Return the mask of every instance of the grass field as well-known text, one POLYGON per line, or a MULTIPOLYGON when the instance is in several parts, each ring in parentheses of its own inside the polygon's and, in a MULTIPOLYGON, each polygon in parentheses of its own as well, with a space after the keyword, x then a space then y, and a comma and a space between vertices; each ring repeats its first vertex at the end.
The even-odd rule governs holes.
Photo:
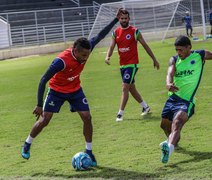
MULTIPOLYGON (((27 161, 20 156, 21 147, 35 121, 35 117, 31 114, 36 104, 37 88, 40 78, 56 55, 56 54, 23 58, 12 60, 1 61, 0 64, 0 128, 0 179, 66 179, 70 178, 77 179, 212 179, 212 124, 211 120, 212 114, 212 62, 206 62, 202 80, 197 95, 197 100, 196 113, 185 126, 182 132, 182 137, 178 147, 172 155, 169 163, 165 165, 160 162, 161 153, 158 144, 166 138, 160 127, 160 114, 167 97, 167 92, 165 88, 165 80, 169 57, 175 54, 173 44, 173 39, 165 43, 157 42, 149 43, 161 66, 160 70, 153 69, 152 61, 140 46, 139 50, 141 67, 136 76, 136 84, 138 89, 151 108, 152 113, 144 118, 140 116, 141 112, 140 107, 131 96, 126 108, 123 122, 117 123, 115 120, 119 106, 121 91, 121 81, 118 64, 118 56, 115 52, 111 60, 111 65, 107 66, 104 62, 105 53, 106 49, 101 48, 94 50, 81 76, 82 86, 89 102, 93 119, 94 132, 93 141, 93 150, 98 161, 98 167, 85 172, 76 172, 71 165, 71 159, 74 154, 85 149, 84 137, 82 135, 82 123, 77 113, 70 113, 67 102, 62 108, 59 114, 55 114, 50 124, 34 141, 31 150, 31 158, 27 161)), ((193 42, 193 49, 206 49, 211 50, 212 41, 207 42, 193 42)))

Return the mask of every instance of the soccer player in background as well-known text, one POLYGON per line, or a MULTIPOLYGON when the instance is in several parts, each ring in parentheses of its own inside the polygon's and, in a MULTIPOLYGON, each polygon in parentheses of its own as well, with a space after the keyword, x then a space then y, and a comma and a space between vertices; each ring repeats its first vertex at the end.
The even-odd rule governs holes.
POLYGON ((212 52, 204 50, 197 50, 191 51, 192 47, 191 42, 189 38, 185 36, 179 36, 175 42, 175 47, 177 55, 170 58, 168 70, 166 78, 166 87, 169 92, 168 93, 169 97, 165 104, 162 112, 162 116, 161 127, 168 139, 160 144, 162 155, 161 160, 163 163, 167 163, 169 158, 180 139, 180 134, 182 129, 184 125, 188 120, 194 113, 195 101, 195 94, 199 86, 200 81, 202 76, 204 65, 206 60, 212 60, 212 52))
POLYGON ((186 33, 189 38, 189 36, 192 37, 193 27, 192 29, 191 21, 192 21, 189 11, 186 11, 186 15, 182 18, 182 22, 185 22, 186 29, 186 33), (189 32, 190 29, 190 34, 189 32))
POLYGON ((146 102, 143 99, 136 88, 135 83, 135 76, 137 71, 139 67, 139 63, 137 46, 137 42, 139 42, 143 47, 151 58, 152 58, 154 67, 158 68, 159 70, 159 64, 150 48, 145 41, 140 31, 136 28, 130 25, 129 24, 130 18, 129 13, 127 10, 123 10, 119 20, 121 26, 117 28, 113 31, 112 37, 112 41, 107 53, 105 60, 106 64, 110 65, 110 58, 117 43, 119 56, 120 62, 119 60, 120 66, 120 70, 122 78, 122 93, 120 105, 116 120, 117 122, 123 120, 123 116, 125 107, 127 103, 129 96, 129 92, 140 105, 142 109, 142 114, 140 115, 145 115, 150 112, 150 108, 146 102))
POLYGON ((31 131, 24 144, 21 154, 24 159, 30 159, 30 147, 34 138, 42 131, 44 127, 48 125, 54 114, 59 112, 61 107, 65 101, 68 101, 70 105, 70 111, 74 112, 78 112, 83 122, 83 132, 85 139, 86 143, 86 147, 85 152, 91 157, 92 161, 92 166, 97 166, 97 163, 95 157, 92 152, 92 139, 93 129, 92 125, 91 116, 88 103, 80 84, 80 75, 88 59, 91 52, 98 42, 103 39, 117 22, 122 10, 121 8, 117 13, 116 18, 108 25, 96 36, 88 40, 85 38, 80 38, 75 41, 72 48, 68 48, 63 52, 59 54, 57 58, 55 58, 41 79, 38 87, 37 104, 33 112, 39 120, 35 123, 31 130, 31 131), (49 80, 49 87, 47 95, 44 104, 43 102, 43 98, 46 84, 49 80))

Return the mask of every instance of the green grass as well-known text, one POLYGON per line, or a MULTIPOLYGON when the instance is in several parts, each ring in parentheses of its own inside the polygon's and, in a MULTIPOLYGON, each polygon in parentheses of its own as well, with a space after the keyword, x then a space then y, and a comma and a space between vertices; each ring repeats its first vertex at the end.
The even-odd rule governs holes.
MULTIPOLYGON (((26 161, 20 155, 21 147, 35 122, 35 118, 32 114, 32 110, 36 104, 37 87, 41 77, 55 56, 56 54, 2 61, 0 63, 0 124, 0 152, 1 156, 0 165, 0 179, 65 179, 69 178, 78 179, 164 179, 208 179, 212 178, 212 145, 211 141, 212 133, 212 125, 211 121, 212 113, 211 109, 212 105, 212 83, 211 79, 212 75, 212 61, 206 63, 201 84, 197 93, 197 100, 196 113, 186 125, 183 130, 180 145, 172 155, 170 161, 167 165, 163 165, 160 161, 160 154, 159 143, 165 139, 165 136, 160 128, 160 115, 167 96, 167 92, 165 88, 165 81, 169 58, 175 54, 172 38, 164 43, 158 42, 149 43, 157 58, 161 66, 160 70, 153 69, 153 65, 151 60, 141 47, 139 48, 140 60, 141 66, 136 76, 136 85, 141 94, 151 107, 152 113, 144 119, 140 115, 141 111, 140 107, 131 96, 126 108, 123 122, 119 123, 115 122, 115 118, 119 107, 121 91, 121 81, 118 64, 118 54, 114 53, 111 60, 111 65, 107 66, 104 62, 106 48, 101 48, 94 50, 81 76, 82 86, 89 102, 90 107, 93 119, 94 133, 93 140, 93 150, 98 161, 99 166, 89 171, 81 172, 76 172, 71 165, 71 159, 74 154, 85 149, 84 137, 82 135, 82 123, 77 113, 70 113, 67 102, 62 108, 59 114, 55 114, 51 122, 34 141, 32 147, 30 160, 26 161)), ((211 41, 206 42, 193 42, 193 49, 206 49, 211 50, 211 41)))

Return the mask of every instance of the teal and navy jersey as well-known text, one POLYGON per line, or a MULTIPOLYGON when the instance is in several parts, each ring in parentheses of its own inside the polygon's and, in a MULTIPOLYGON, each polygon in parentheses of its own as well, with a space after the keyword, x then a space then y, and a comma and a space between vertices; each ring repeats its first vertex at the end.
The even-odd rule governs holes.
POLYGON ((190 16, 186 15, 183 19, 186 25, 186 27, 190 27, 191 25, 191 20, 192 20, 190 16))
POLYGON ((209 14, 209 20, 212 21, 212 10, 209 14))
MULTIPOLYGON (((181 98, 187 101, 195 103, 194 101, 194 97, 200 83, 203 71, 204 64, 205 52, 204 50, 194 50, 196 51, 191 51, 191 53, 187 58, 182 60, 179 56, 175 56, 173 57, 175 61, 175 68, 174 83, 179 89, 178 91, 174 93, 175 94, 181 98)), ((169 92, 169 96, 173 94, 172 92, 169 92)))
POLYGON ((212 25, 212 10, 209 14, 209 20, 211 27, 212 25))

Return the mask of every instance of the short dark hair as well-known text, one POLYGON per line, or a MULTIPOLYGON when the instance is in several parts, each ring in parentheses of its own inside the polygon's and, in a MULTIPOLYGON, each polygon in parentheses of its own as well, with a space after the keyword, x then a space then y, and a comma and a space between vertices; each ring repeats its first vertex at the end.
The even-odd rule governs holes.
POLYGON ((123 9, 122 11, 121 9, 121 14, 125 14, 128 15, 129 18, 130 16, 129 12, 125 9, 123 9))
POLYGON ((74 42, 73 47, 73 48, 77 48, 79 50, 83 49, 81 48, 87 49, 91 49, 91 45, 88 39, 84 37, 78 39, 74 42))
POLYGON ((177 46, 186 46, 191 45, 191 43, 190 39, 186 36, 180 35, 180 37, 179 35, 175 41, 174 45, 177 46))

